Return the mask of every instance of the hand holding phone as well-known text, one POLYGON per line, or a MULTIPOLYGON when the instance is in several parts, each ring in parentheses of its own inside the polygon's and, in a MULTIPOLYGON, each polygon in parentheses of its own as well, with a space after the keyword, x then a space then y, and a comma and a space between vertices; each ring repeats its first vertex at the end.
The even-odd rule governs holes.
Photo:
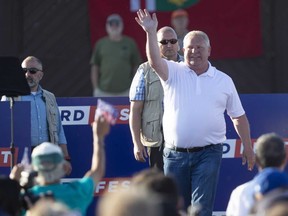
POLYGON ((108 122, 112 125, 114 125, 116 123, 119 113, 119 111, 111 104, 100 99, 98 99, 97 102, 97 108, 95 114, 95 120, 99 118, 98 117, 102 115, 106 120, 108 122))

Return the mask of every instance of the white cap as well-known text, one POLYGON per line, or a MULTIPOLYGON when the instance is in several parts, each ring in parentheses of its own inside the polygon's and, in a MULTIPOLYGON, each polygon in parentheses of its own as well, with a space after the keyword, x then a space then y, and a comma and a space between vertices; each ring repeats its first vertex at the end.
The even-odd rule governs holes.
POLYGON ((36 170, 48 170, 52 169, 56 165, 60 163, 64 160, 63 154, 61 148, 55 144, 53 144, 49 142, 45 142, 39 145, 40 146, 35 147, 32 153, 32 163, 34 168, 36 168, 36 170))

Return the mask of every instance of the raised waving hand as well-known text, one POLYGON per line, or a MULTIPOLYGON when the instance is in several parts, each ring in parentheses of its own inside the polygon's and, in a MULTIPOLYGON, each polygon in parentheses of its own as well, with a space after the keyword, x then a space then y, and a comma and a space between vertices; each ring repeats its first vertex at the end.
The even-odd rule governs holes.
POLYGON ((135 17, 135 19, 140 26, 145 30, 143 31, 150 32, 156 32, 157 30, 158 25, 158 21, 155 13, 152 14, 152 18, 149 12, 145 9, 144 10, 140 9, 137 12, 137 17, 135 17))

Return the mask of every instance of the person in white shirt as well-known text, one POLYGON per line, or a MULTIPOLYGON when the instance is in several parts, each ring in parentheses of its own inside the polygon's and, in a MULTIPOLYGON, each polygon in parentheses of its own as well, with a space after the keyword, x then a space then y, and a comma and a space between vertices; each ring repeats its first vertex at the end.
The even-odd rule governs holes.
POLYGON ((244 216, 248 215, 252 207, 255 203, 255 199, 254 194, 256 187, 260 181, 268 175, 278 170, 284 170, 286 163, 286 155, 285 144, 283 140, 277 135, 273 133, 265 134, 259 137, 255 145, 256 157, 256 165, 258 166, 259 172, 252 180, 240 185, 233 190, 230 197, 227 208, 226 213, 227 216, 244 216))
POLYGON ((208 37, 203 31, 192 31, 187 34, 184 39, 184 62, 175 62, 162 59, 160 53, 157 38, 157 31, 158 23, 156 14, 150 15, 148 11, 140 9, 137 14, 136 20, 146 33, 147 39, 147 43, 146 48, 148 61, 160 78, 164 91, 164 104, 163 127, 165 146, 163 151, 164 171, 165 175, 171 175, 175 177, 176 182, 185 201, 185 207, 199 205, 203 206, 199 216, 211 216, 213 211, 214 202, 219 173, 222 157, 223 148, 222 144, 225 140, 226 129, 224 112, 227 111, 243 144, 243 164, 248 163, 248 169, 252 171, 255 161, 254 153, 251 142, 249 124, 232 79, 227 75, 213 67, 208 60, 211 52, 210 42, 208 37))

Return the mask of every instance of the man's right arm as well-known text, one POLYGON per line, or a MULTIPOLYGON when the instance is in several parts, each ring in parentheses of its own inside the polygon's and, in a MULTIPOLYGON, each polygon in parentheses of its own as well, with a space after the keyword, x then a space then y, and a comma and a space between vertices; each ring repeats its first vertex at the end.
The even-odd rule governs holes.
POLYGON ((166 81, 168 78, 168 67, 166 62, 161 57, 157 39, 157 33, 158 21, 155 13, 154 15, 153 13, 152 18, 149 13, 145 8, 144 11, 140 9, 137 13, 137 17, 135 18, 138 24, 143 28, 146 33, 147 40, 146 43, 146 52, 148 61, 151 66, 156 72, 162 80, 166 81))
POLYGON ((91 77, 91 81, 93 89, 93 90, 97 88, 98 86, 98 81, 99 71, 99 67, 97 65, 93 64, 92 66, 91 64, 91 75, 90 73, 91 77))
POLYGON ((110 130, 110 126, 108 122, 101 116, 99 118, 92 123, 93 135, 93 154, 92 159, 91 168, 85 175, 85 177, 91 177, 93 180, 95 185, 99 182, 104 175, 105 171, 105 155, 104 144, 104 140, 106 136, 109 132, 110 130))
POLYGON ((136 101, 132 101, 131 100, 130 105, 129 124, 132 138, 134 146, 134 156, 137 161, 145 162, 145 158, 147 157, 147 154, 143 145, 141 142, 140 136, 141 124, 141 119, 144 103, 144 101, 140 100, 136 101))

